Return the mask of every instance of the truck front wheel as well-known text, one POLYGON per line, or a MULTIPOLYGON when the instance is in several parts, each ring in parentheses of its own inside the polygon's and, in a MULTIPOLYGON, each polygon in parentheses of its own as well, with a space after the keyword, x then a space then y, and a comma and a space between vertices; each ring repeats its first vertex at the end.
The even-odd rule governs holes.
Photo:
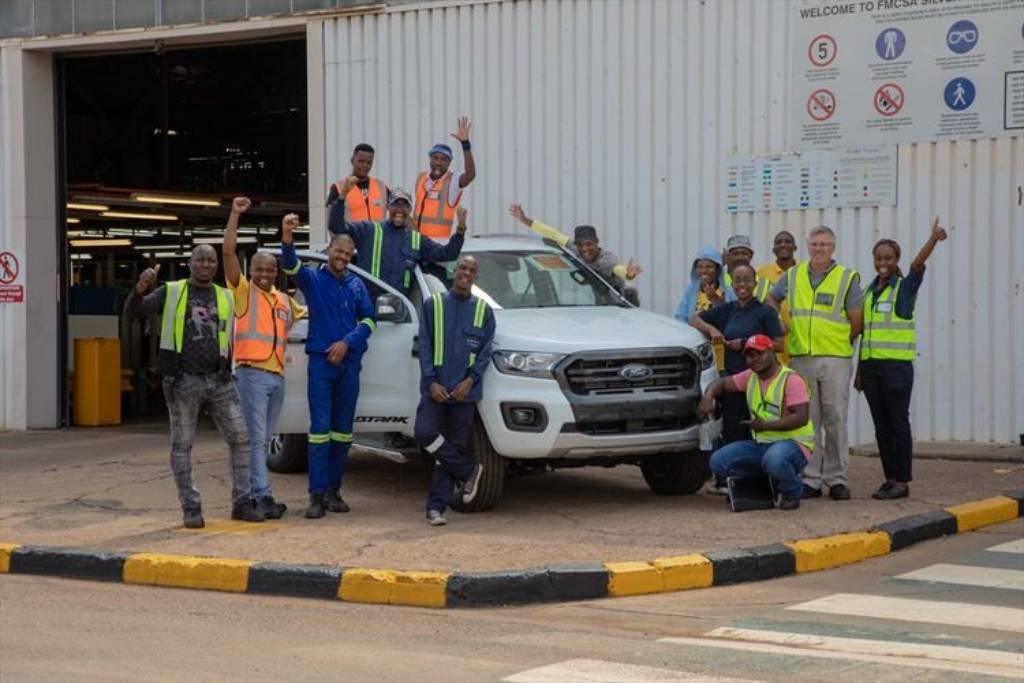
POLYGON ((305 472, 308 466, 307 455, 307 434, 275 434, 268 444, 267 465, 269 470, 278 473, 294 473, 305 472))
POLYGON ((477 512, 489 510, 496 506, 502 497, 506 476, 506 460, 494 450, 481 421, 477 418, 474 423, 473 433, 471 439, 471 448, 475 460, 483 464, 483 470, 479 485, 479 489, 472 503, 466 505, 457 499, 452 501, 452 508, 460 512, 477 512))
POLYGON ((660 495, 677 495, 692 494, 700 490, 710 474, 707 454, 698 450, 672 455, 647 456, 643 459, 640 466, 645 481, 653 492, 660 495))

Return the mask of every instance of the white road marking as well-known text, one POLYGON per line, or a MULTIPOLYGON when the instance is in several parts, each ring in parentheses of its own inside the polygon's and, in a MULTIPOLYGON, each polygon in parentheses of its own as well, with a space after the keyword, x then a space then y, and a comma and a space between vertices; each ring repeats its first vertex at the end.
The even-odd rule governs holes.
POLYGON ((904 579, 1013 590, 1024 590, 1024 571, 1019 570, 948 564, 937 564, 896 576, 897 579, 904 579))
POLYGON ((899 642, 762 630, 721 627, 707 633, 706 637, 769 643, 837 652, 872 655, 908 657, 1005 667, 1018 672, 1024 671, 1024 654, 1015 652, 922 643, 899 642))
POLYGON ((986 664, 965 663, 948 661, 938 661, 905 657, 864 654, 849 652, 833 652, 767 643, 721 640, 712 638, 685 638, 667 637, 657 641, 678 645, 736 650, 748 653, 759 653, 783 655, 801 658, 837 659, 884 664, 888 666, 903 666, 981 674, 1016 679, 1020 679, 1020 669, 986 664))
POLYGON ((992 552, 998 552, 1011 553, 1024 554, 1024 539, 1019 539, 988 548, 987 551, 992 552))
POLYGON ((518 673, 503 679, 506 683, 673 683, 681 681, 692 683, 754 683, 748 679, 726 678, 622 663, 588 659, 572 659, 518 673))
POLYGON ((785 609, 808 612, 836 614, 903 621, 1006 631, 1024 634, 1024 609, 964 603, 956 603, 884 596, 838 593, 815 600, 791 606, 785 609))

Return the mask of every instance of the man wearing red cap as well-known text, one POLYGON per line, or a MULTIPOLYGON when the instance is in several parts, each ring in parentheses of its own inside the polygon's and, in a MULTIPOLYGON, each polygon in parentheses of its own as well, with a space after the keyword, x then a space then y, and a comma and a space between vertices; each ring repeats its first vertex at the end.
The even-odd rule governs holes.
POLYGON ((710 464, 714 473, 722 478, 767 475, 778 495, 778 508, 789 511, 799 507, 802 491, 801 474, 814 447, 814 428, 809 416, 809 396, 806 383, 800 375, 777 362, 772 339, 764 335, 754 335, 744 343, 744 354, 749 370, 714 381, 705 391, 697 412, 703 417, 713 413, 716 399, 726 392, 745 392, 751 416, 750 424, 753 440, 735 441, 714 452, 710 464))

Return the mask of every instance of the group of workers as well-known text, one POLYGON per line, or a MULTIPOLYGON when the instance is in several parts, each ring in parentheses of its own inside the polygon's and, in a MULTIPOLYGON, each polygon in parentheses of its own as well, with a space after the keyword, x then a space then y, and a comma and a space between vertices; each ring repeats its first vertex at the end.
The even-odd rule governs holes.
POLYGON ((712 492, 729 495, 728 478, 769 477, 779 509, 797 509, 801 499, 821 497, 825 486, 832 500, 849 500, 847 416, 851 384, 866 395, 885 479, 871 497, 882 501, 907 497, 912 476, 912 436, 909 413, 916 353, 915 304, 927 261, 937 243, 948 237, 936 216, 928 239, 904 276, 899 266, 901 248, 893 239, 880 239, 872 249, 876 276, 862 291, 857 271, 835 261, 836 234, 824 225, 810 230, 808 237, 809 260, 796 261, 796 240, 788 230, 777 233, 773 245, 775 260, 755 270, 750 264, 754 255, 748 236, 730 236, 723 254, 713 247, 704 247, 693 262, 690 282, 675 315, 704 333, 714 344, 722 377, 707 387, 698 410, 703 417, 712 415, 720 398, 723 424, 721 446, 711 454, 712 492))

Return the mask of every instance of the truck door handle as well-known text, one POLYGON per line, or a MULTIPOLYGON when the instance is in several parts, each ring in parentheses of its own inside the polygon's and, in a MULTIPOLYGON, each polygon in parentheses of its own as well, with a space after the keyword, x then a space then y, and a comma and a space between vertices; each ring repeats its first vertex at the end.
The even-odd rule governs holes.
POLYGON ((411 355, 414 359, 419 357, 418 345, 419 335, 414 336, 411 351, 411 355))

